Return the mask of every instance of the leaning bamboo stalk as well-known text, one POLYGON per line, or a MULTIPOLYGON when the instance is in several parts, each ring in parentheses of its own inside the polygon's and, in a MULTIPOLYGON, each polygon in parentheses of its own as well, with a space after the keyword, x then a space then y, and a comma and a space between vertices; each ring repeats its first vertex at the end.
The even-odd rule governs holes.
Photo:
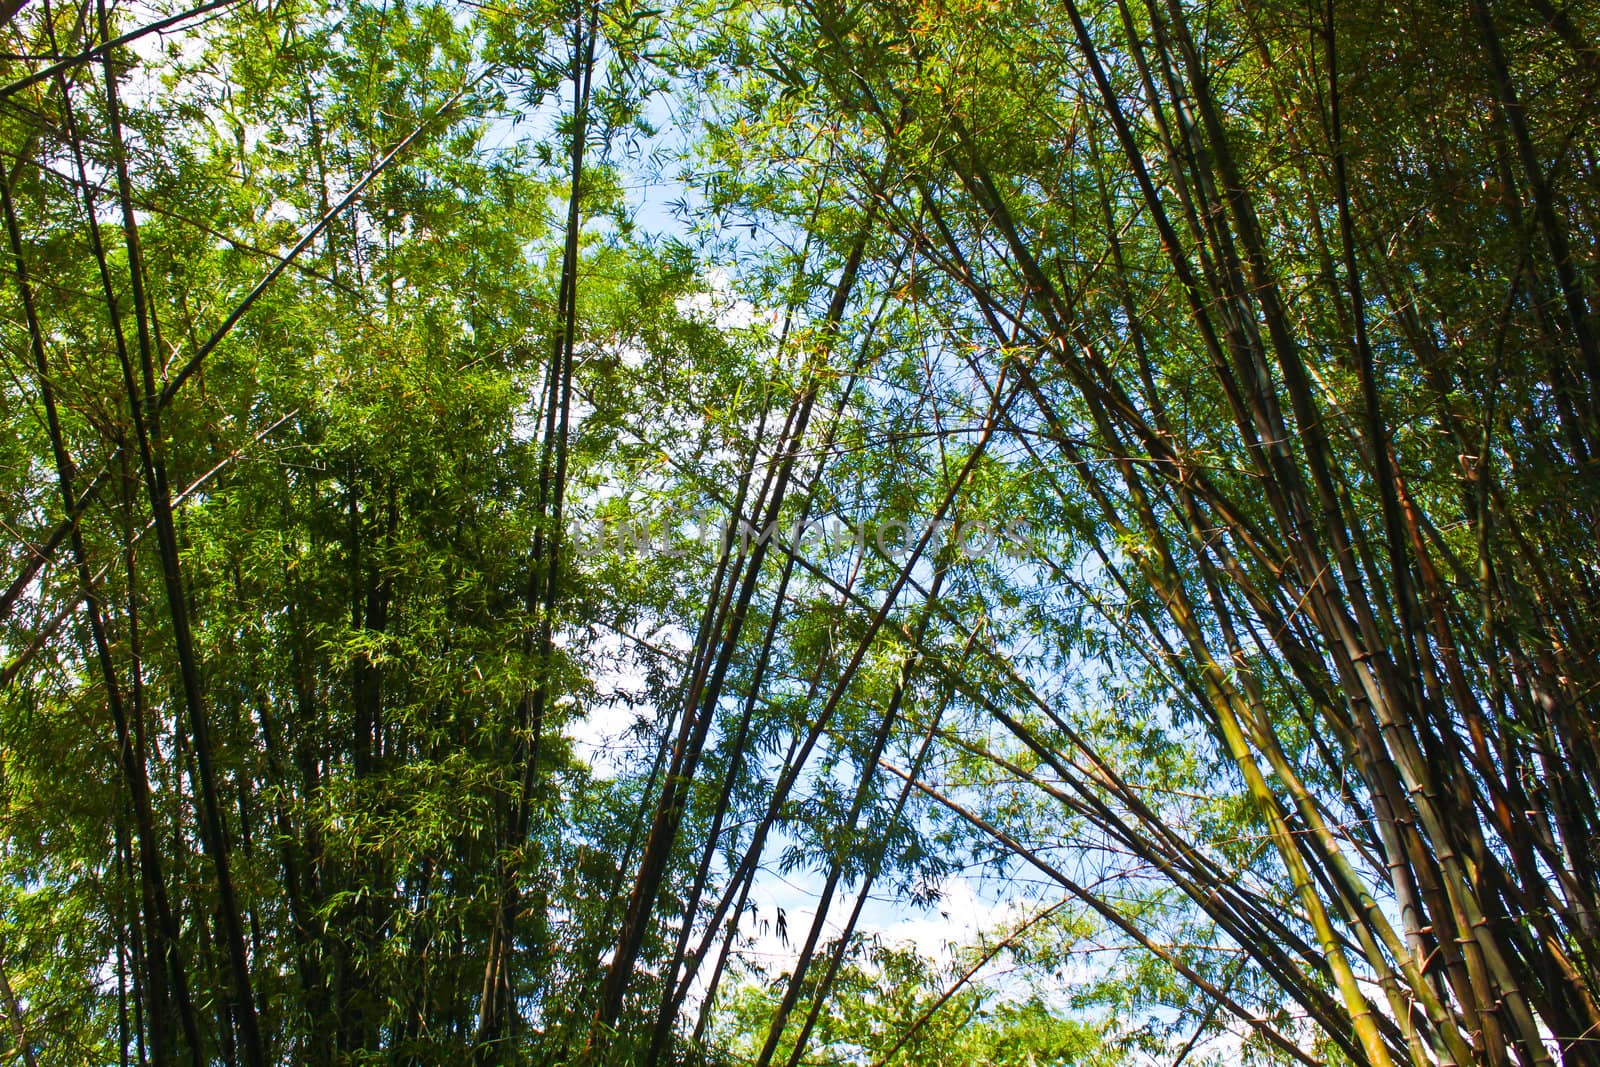
POLYGON ((1309 1067, 1320 1067, 1322 1062, 1305 1051, 1300 1046, 1197 972, 1174 953, 1151 938, 1118 911, 1007 833, 927 783, 910 777, 892 764, 883 761, 879 766, 903 780, 909 780, 920 791, 995 840, 1009 852, 1035 867, 1151 953, 1173 968, 1189 982, 1216 1001, 1282 1051, 1309 1067))
MULTIPOLYGON (((168 898, 146 767, 134 739, 112 657, 81 524, 71 524, 69 538, 82 599, 116 735, 121 767, 132 805, 139 843, 141 882, 147 941, 158 940, 159 951, 146 953, 147 972, 145 978, 151 996, 147 1012, 152 1056, 159 1067, 173 1063, 176 1053, 176 1040, 170 1029, 169 987, 177 1015, 198 1067, 202 1054, 198 1025, 190 998, 177 925, 168 898)), ((74 488, 75 466, 68 452, 55 401, 53 379, 35 303, 20 230, 7 181, 0 181, 0 194, 15 270, 14 276, 25 315, 63 506, 70 516, 79 504, 74 488)))
MULTIPOLYGON (((265 1067, 266 1057, 258 1027, 250 970, 229 859, 229 837, 220 808, 219 789, 199 661, 192 630, 164 456, 166 444, 152 398, 156 395, 154 346, 137 223, 131 203, 131 189, 114 68, 109 51, 103 57, 107 118, 128 262, 130 290, 134 311, 142 389, 136 388, 91 194, 86 196, 90 244, 99 269, 126 389, 140 459, 156 529, 158 552, 199 780, 202 837, 213 866, 232 985, 233 1007, 245 1059, 251 1067, 265 1067)), ((64 83, 61 88, 75 160, 86 185, 86 170, 64 83)), ((109 38, 109 22, 103 0, 97 0, 101 35, 109 38)))

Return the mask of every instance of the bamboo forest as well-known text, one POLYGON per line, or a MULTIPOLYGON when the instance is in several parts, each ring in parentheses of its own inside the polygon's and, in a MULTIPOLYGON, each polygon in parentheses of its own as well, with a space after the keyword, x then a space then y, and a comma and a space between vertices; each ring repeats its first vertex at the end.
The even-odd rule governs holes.
POLYGON ((13 0, 0 8, 0 1064, 24 1067, 676 1067, 1600 1067, 1600 0, 13 0))

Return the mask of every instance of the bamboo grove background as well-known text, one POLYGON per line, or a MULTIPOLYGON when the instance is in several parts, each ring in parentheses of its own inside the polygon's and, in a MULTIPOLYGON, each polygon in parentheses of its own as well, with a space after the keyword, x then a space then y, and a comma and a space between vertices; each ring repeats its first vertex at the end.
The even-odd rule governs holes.
POLYGON ((36 1064, 1031 1063, 1600 1064, 1600 730, 1599 9, 1555 0, 1388 4, 1150 0, 696 3, 672 10, 568 0, 448 5, 216 0, 188 10, 94 0, 5 0, 0 152, 5 234, 0 712, 0 1058, 36 1064), (999 926, 940 962, 873 935, 873 900, 934 909, 956 879, 978 880, 1010 901, 999 926), (774 894, 782 878, 801 880, 815 911, 790 916, 774 894), (805 536, 825 521, 898 536, 805 536), (1007 530, 977 551, 947 530, 1007 530))

